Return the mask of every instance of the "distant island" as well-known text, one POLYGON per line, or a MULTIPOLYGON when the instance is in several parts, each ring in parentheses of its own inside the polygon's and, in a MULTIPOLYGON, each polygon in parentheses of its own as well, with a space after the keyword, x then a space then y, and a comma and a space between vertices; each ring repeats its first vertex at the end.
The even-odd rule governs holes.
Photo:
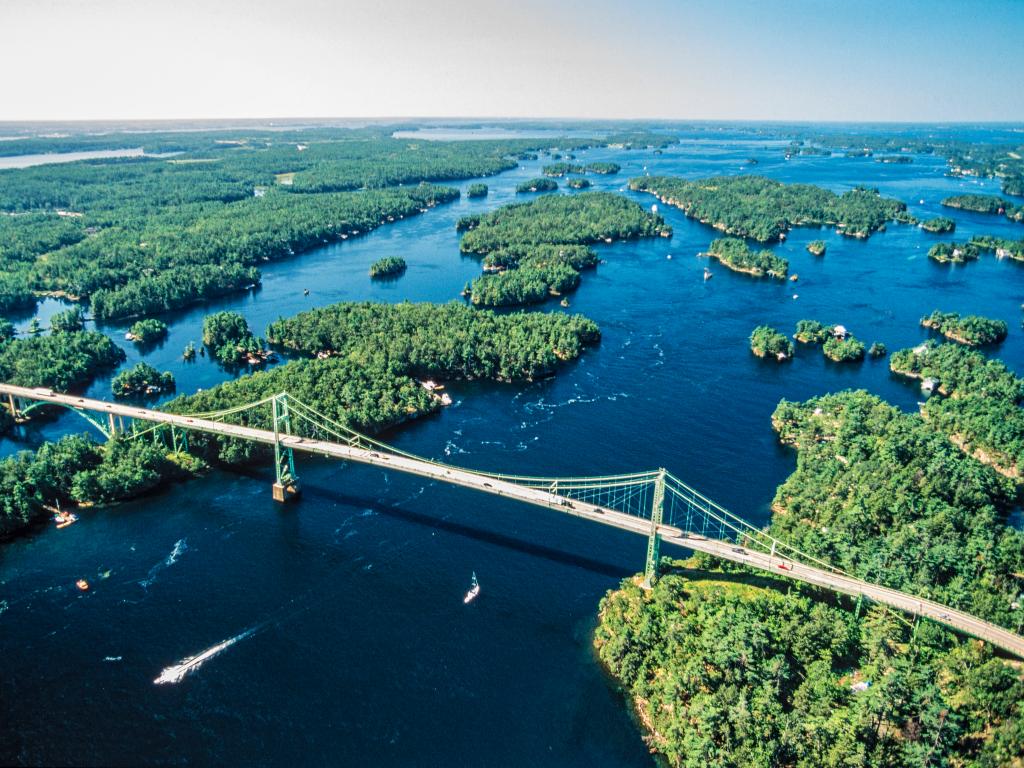
POLYGON ((875 162, 886 164, 909 164, 913 163, 913 157, 906 155, 897 155, 895 156, 883 156, 875 158, 875 162))
POLYGON ((575 189, 585 189, 590 187, 591 185, 590 181, 584 178, 573 177, 568 179, 565 183, 568 188, 575 189))
POLYGON ((487 196, 489 192, 488 185, 483 183, 473 183, 468 186, 467 191, 467 198, 482 198, 487 196))
POLYGON ((822 240, 814 240, 807 244, 806 250, 815 256, 823 256, 826 252, 826 243, 822 240))
POLYGON ((928 257, 941 263, 964 263, 978 258, 980 253, 978 246, 972 243, 943 243, 934 244, 928 251, 928 257))
POLYGON ((863 239, 883 228, 888 221, 916 223, 903 202, 881 197, 876 190, 857 188, 838 195, 828 190, 810 184, 785 184, 760 176, 723 176, 692 181, 675 177, 653 176, 630 178, 629 189, 651 193, 664 203, 681 209, 686 215, 725 233, 766 243, 784 239, 788 229, 797 226, 835 226, 838 234, 863 239))
POLYGON ((985 235, 971 237, 970 245, 980 249, 993 252, 997 258, 1008 258, 1024 262, 1024 237, 1020 240, 1014 240, 985 235))
POLYGON ((516 193, 525 193, 546 192, 553 191, 558 189, 558 183, 549 178, 535 178, 520 183, 516 187, 516 193))

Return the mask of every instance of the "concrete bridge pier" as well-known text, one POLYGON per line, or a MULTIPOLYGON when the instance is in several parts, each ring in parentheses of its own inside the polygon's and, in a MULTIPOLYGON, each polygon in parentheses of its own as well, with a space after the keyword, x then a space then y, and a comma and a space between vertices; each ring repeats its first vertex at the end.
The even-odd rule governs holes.
POLYGON ((278 481, 273 483, 272 488, 272 495, 275 502, 283 503, 297 499, 301 493, 301 487, 297 480, 291 480, 286 482, 278 481))

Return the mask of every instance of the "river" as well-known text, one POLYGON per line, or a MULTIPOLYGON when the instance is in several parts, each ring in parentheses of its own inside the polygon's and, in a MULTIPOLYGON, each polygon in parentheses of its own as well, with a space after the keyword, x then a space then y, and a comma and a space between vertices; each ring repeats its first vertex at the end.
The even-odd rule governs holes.
MULTIPOLYGON (((84 513, 78 525, 25 537, 0 549, 0 719, 4 724, 0 763, 59 764, 335 765, 648 766, 651 758, 622 698, 605 679, 590 646, 600 596, 643 566, 646 540, 551 513, 371 469, 301 458, 302 501, 283 508, 270 500, 271 466, 245 474, 221 472, 115 508, 84 513), (153 685, 163 669, 209 650, 211 654, 175 684, 153 685), (475 603, 461 602, 474 570, 483 590, 475 603), (80 576, 93 582, 88 594, 73 587, 80 576)), ((990 353, 1024 371, 1023 265, 987 257, 962 267, 935 265, 925 255, 937 237, 900 224, 860 242, 822 230, 796 229, 778 250, 799 282, 758 281, 711 263, 714 279, 704 282, 702 252, 716 233, 661 205, 674 237, 598 246, 605 263, 585 275, 570 308, 601 323, 603 342, 553 379, 528 385, 460 384, 451 386, 454 406, 384 437, 404 449, 471 467, 526 474, 596 474, 664 467, 753 523, 765 523, 774 489, 795 466, 795 454, 777 444, 768 419, 777 402, 861 386, 910 411, 921 396, 914 385, 891 377, 883 360, 843 366, 826 362, 816 348, 801 348, 790 365, 767 363, 751 356, 746 337, 761 322, 790 332, 801 317, 844 324, 867 344, 879 339, 893 351, 929 337, 917 321, 935 308, 999 317, 1010 322, 1010 338, 990 353), (806 253, 805 243, 820 237, 829 245, 824 259, 806 253)), ((262 288, 171 315, 168 341, 144 353, 123 339, 125 324, 102 327, 129 351, 128 366, 141 359, 174 373, 181 393, 213 385, 230 375, 207 358, 182 363, 183 346, 200 339, 203 314, 220 309, 240 310, 258 333, 279 316, 340 300, 443 301, 454 299, 480 266, 457 252, 456 219, 515 200, 515 183, 538 174, 542 159, 489 179, 490 197, 453 203, 351 240, 266 266, 262 288), (410 266, 402 279, 384 283, 368 280, 372 260, 401 254, 410 266)), ((752 171, 744 159, 757 156, 756 173, 843 190, 862 183, 905 201, 916 216, 951 215, 958 240, 983 232, 1021 238, 1024 227, 999 218, 941 209, 941 198, 962 191, 998 193, 998 181, 948 179, 941 159, 918 155, 911 165, 883 165, 866 158, 783 158, 782 143, 723 134, 694 136, 656 156, 652 151, 588 150, 578 160, 611 160, 624 166, 617 177, 588 176, 597 189, 621 190, 629 176, 647 172, 695 176, 752 171)), ((5 454, 86 425, 70 414, 0 445, 5 454)), ((41 320, 63 305, 49 300, 40 307, 41 320)), ((109 398, 109 377, 88 391, 109 398)), ((625 192, 647 207, 654 198, 625 192)))

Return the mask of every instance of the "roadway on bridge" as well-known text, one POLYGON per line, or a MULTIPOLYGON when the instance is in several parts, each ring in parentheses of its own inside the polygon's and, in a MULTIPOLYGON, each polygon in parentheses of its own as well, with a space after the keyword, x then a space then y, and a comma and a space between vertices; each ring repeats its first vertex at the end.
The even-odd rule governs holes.
MULTIPOLYGON (((278 442, 296 451, 332 457, 385 468, 524 502, 646 536, 651 534, 651 521, 539 489, 526 487, 481 473, 378 450, 369 450, 344 444, 290 435, 276 435, 273 431, 252 428, 121 404, 0 383, 0 393, 23 399, 56 404, 69 408, 163 424, 272 445, 278 442)), ((967 613, 928 600, 789 559, 738 546, 732 542, 696 536, 669 525, 659 526, 662 541, 834 591, 886 604, 911 614, 929 618, 961 632, 983 639, 1004 650, 1024 659, 1024 637, 967 613)))

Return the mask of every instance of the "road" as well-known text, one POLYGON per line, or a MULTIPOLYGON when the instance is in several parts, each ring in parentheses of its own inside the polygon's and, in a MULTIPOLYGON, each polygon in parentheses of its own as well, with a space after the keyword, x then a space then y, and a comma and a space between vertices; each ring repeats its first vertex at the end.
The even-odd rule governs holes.
MULTIPOLYGON (((907 613, 928 618, 985 641, 1024 659, 1024 637, 967 613, 915 596, 788 559, 737 546, 732 542, 701 537, 668 525, 660 525, 661 541, 766 571, 777 577, 785 577, 848 595, 859 596, 891 606, 907 613)), ((650 521, 538 489, 525 487, 485 474, 380 451, 363 449, 333 442, 281 434, 280 442, 294 451, 332 457, 393 470, 531 504, 648 537, 651 531, 650 521)), ((273 445, 278 437, 272 431, 234 425, 111 402, 0 383, 0 394, 36 401, 56 404, 76 409, 174 426, 273 445)))

